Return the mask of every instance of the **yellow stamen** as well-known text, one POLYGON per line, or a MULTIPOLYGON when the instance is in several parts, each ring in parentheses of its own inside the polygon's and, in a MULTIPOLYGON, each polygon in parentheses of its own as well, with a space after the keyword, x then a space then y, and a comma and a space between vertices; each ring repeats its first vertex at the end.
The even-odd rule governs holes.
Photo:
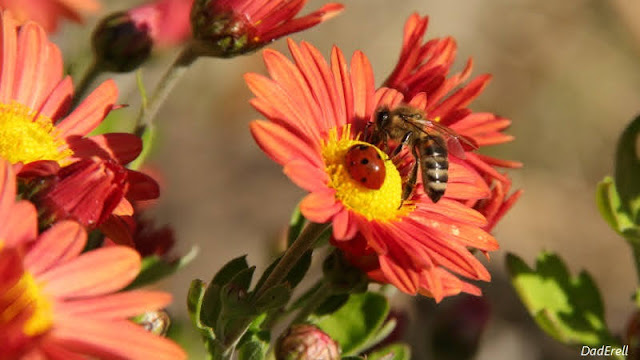
POLYGON ((351 131, 349 124, 341 130, 341 136, 338 135, 338 129, 334 128, 329 131, 328 139, 323 146, 322 153, 325 163, 325 169, 330 178, 329 186, 336 190, 336 198, 347 208, 364 216, 369 220, 388 221, 404 216, 415 208, 411 203, 402 203, 402 179, 396 167, 386 154, 376 147, 376 149, 384 161, 386 172, 386 177, 380 189, 370 189, 353 179, 344 165, 344 158, 349 149, 355 145, 368 143, 351 139, 350 135, 351 131))
POLYGON ((39 160, 51 160, 56 161, 62 165, 74 153, 69 149, 62 149, 66 142, 57 138, 57 131, 51 119, 34 111, 23 105, 15 102, 10 104, 0 104, 0 156, 14 164, 19 162, 28 163, 39 160))
POLYGON ((25 322, 23 326, 23 333, 28 336, 36 336, 42 334, 52 327, 53 321, 52 306, 50 302, 42 293, 40 288, 31 274, 26 271, 17 283, 2 294, 0 294, 0 303, 8 304, 0 314, 0 324, 9 322, 25 311, 32 311, 29 317, 25 322))

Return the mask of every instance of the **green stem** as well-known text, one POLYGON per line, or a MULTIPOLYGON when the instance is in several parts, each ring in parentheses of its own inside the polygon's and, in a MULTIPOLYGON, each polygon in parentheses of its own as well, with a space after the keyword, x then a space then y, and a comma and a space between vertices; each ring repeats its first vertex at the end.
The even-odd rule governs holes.
POLYGON ((147 106, 141 108, 137 118, 136 125, 135 134, 141 136, 145 131, 145 129, 153 126, 153 120, 159 109, 178 81, 190 66, 198 57, 191 46, 187 45, 179 55, 174 62, 163 76, 157 86, 147 106))
POLYGON ((321 304, 333 294, 332 288, 331 284, 324 280, 320 280, 320 284, 307 302, 299 312, 289 326, 299 323, 304 322, 321 304))
POLYGON ((151 150, 154 131, 154 120, 160 108, 179 80, 198 57, 197 53, 193 49, 191 45, 187 45, 173 63, 163 76, 156 87, 148 103, 143 102, 137 117, 134 134, 142 138, 143 142, 143 150, 139 156, 129 167, 133 169, 139 168, 145 160, 151 150))
POLYGON ((87 94, 87 92, 90 86, 97 78, 102 72, 101 68, 98 63, 94 60, 90 66, 88 67, 74 91, 74 94, 72 102, 72 109, 76 107, 87 94))
POLYGON ((329 223, 323 224, 313 223, 309 223, 298 237, 293 243, 285 252, 281 259, 267 278, 260 288, 256 289, 255 298, 259 298, 267 290, 281 283, 286 277, 295 264, 297 263, 307 250, 311 249, 319 237, 330 225, 329 223))

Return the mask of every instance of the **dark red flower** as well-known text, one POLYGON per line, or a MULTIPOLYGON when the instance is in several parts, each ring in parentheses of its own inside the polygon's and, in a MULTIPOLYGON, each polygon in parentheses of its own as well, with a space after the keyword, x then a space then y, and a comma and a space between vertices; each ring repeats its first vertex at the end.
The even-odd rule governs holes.
POLYGON ((111 215, 132 215, 133 208, 129 200, 145 200, 159 197, 159 189, 157 183, 151 178, 141 173, 126 169, 115 161, 94 158, 83 159, 61 169, 53 178, 49 179, 49 184, 38 196, 37 200, 41 202, 47 210, 48 214, 57 220, 66 219, 73 219, 90 229, 96 228, 106 221, 111 215))

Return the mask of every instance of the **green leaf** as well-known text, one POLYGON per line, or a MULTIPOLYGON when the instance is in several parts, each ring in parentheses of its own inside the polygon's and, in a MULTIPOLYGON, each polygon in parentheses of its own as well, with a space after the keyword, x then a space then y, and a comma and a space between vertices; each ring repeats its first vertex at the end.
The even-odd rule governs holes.
MULTIPOLYGON (((313 313, 319 316, 331 314, 346 304, 350 297, 350 294, 342 294, 332 295, 321 304, 313 313)), ((304 307, 304 301, 309 300, 301 298, 300 301, 304 307)))
POLYGON ((222 286, 230 282, 232 278, 242 271, 249 268, 248 264, 246 260, 246 255, 244 255, 233 259, 223 266, 216 274, 210 283, 222 286))
POLYGON ((197 255, 199 251, 197 247, 193 247, 189 252, 180 258, 174 261, 167 261, 161 257, 156 255, 148 256, 142 259, 141 271, 133 282, 127 286, 126 290, 137 288, 157 281, 172 274, 190 263, 197 255))
POLYGON ((616 187, 612 178, 610 177, 605 177, 598 185, 596 191, 596 203, 599 211, 604 219, 614 231, 626 238, 638 237, 637 235, 638 231, 630 216, 626 211, 616 190, 616 187))
POLYGON ((314 323, 336 341, 340 344, 344 356, 355 355, 357 350, 360 348, 379 332, 389 312, 389 304, 385 297, 376 293, 352 294, 347 301, 342 307, 332 314, 324 316, 312 318, 314 323))
POLYGON ((239 342, 238 347, 238 360, 262 360, 264 359, 269 348, 270 338, 270 332, 260 329, 262 323, 266 318, 266 314, 263 314, 255 319, 250 325, 248 331, 243 336, 239 342))
POLYGON ((631 214, 632 218, 637 224, 638 216, 640 209, 640 159, 638 158, 637 147, 638 134, 640 133, 640 115, 631 122, 623 132, 618 141, 616 156, 615 185, 618 191, 623 207, 631 214))
POLYGON ((392 344, 381 349, 371 353, 367 356, 367 360, 410 360, 411 356, 411 352, 409 346, 402 344, 398 343, 396 344, 392 344))
POLYGON ((388 337, 397 326, 397 322, 394 318, 384 323, 384 324, 378 331, 356 350, 356 352, 361 352, 371 348, 381 342, 388 337))
POLYGON ((238 257, 230 261, 226 264, 218 271, 209 284, 203 297, 203 309, 201 315, 201 321, 205 324, 216 329, 216 333, 219 335, 217 326, 223 304, 223 296, 222 292, 224 287, 228 284, 239 274, 249 269, 245 254, 245 256, 238 257))
POLYGON ((187 298, 187 307, 190 318, 193 324, 199 331, 204 339, 215 340, 215 335, 211 328, 202 323, 201 320, 202 303, 204 298, 205 290, 205 283, 198 279, 196 279, 191 282, 187 298))
POLYGON ((561 258, 556 255, 548 253, 541 253, 538 257, 535 269, 529 268, 523 260, 512 254, 507 254, 507 265, 513 285, 525 306, 534 319, 541 328, 555 339, 569 345, 580 346, 612 345, 616 344, 606 325, 604 315, 604 308, 599 291, 591 277, 584 271, 577 276, 571 276, 561 258))
POLYGON ((256 299, 254 304, 259 312, 264 312, 282 307, 285 304, 289 301, 292 292, 289 286, 285 284, 281 284, 265 291, 260 297, 256 299))

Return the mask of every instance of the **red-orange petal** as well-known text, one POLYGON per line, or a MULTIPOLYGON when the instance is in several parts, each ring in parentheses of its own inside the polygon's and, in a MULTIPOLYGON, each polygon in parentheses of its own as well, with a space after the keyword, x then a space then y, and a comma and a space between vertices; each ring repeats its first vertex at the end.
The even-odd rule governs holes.
POLYGON ((284 173, 298 186, 310 192, 321 190, 327 188, 327 183, 329 182, 329 178, 326 172, 312 165, 305 161, 299 160, 294 160, 287 163, 284 167, 284 173))
POLYGON ((258 120, 250 123, 250 129, 251 133, 259 147, 272 159, 278 163, 283 165, 294 159, 303 159, 318 167, 324 166, 319 154, 306 143, 297 137, 293 136, 291 133, 281 126, 267 121, 258 120))
POLYGON ((61 221, 56 223, 49 229, 39 236, 37 241, 27 254, 24 261, 26 267, 36 276, 49 269, 54 266, 62 264, 78 256, 86 244, 87 234, 83 227, 74 221, 61 221))
POLYGON ((15 83, 17 54, 17 22, 8 11, 3 11, 1 15, 1 29, 2 33, 0 35, 2 55, 0 58, 1 63, 0 68, 0 103, 10 103, 12 99, 14 83, 15 83))
POLYGON ((91 321, 95 319, 103 320, 124 319, 139 315, 145 312, 159 310, 169 305, 172 301, 172 295, 164 292, 141 290, 123 292, 90 298, 73 300, 59 304, 57 311, 64 313, 65 316, 84 317, 91 321))
POLYGON ((114 80, 107 80, 96 89, 67 117, 58 123, 56 127, 60 132, 60 136, 65 138, 70 136, 77 135, 82 136, 86 135, 96 128, 112 109, 115 102, 118 96, 118 90, 114 80))
POLYGON ((135 159, 139 155, 142 150, 142 141, 138 136, 127 133, 109 133, 86 138, 82 137, 72 137, 67 140, 69 147, 73 152, 75 158, 86 158, 96 156, 105 159, 114 159, 121 164, 127 164, 135 159))
POLYGON ((100 295, 120 290, 131 282, 139 272, 141 264, 140 256, 135 250, 122 246, 115 246, 90 251, 72 260, 43 273, 38 280, 45 284, 43 289, 54 296, 69 298, 74 297, 84 297, 100 295))
POLYGON ((89 321, 81 318, 65 318, 52 330, 51 340, 60 344, 66 348, 83 354, 92 355, 99 358, 114 359, 146 360, 150 359, 159 360, 177 360, 186 359, 186 353, 175 343, 165 338, 147 332, 143 328, 125 320, 117 321, 89 321))
POLYGON ((336 214, 342 209, 342 205, 335 200, 335 192, 328 189, 321 192, 315 192, 307 195, 300 203, 300 209, 303 215, 309 220, 318 223, 326 223, 336 214))

